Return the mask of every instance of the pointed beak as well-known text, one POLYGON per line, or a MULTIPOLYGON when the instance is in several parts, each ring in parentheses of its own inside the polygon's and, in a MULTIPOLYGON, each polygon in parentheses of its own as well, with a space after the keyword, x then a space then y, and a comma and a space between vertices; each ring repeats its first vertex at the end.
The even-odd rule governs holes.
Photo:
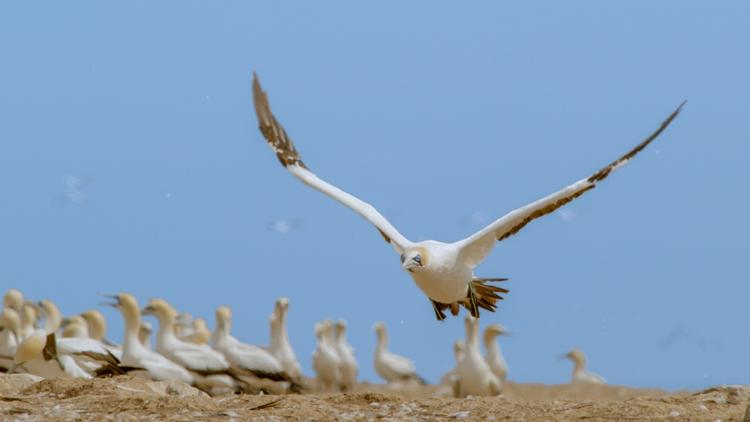
POLYGON ((558 360, 563 360, 571 358, 569 353, 565 353, 558 356, 558 360))
POLYGON ((120 305, 119 296, 119 295, 108 293, 98 293, 99 296, 106 298, 112 299, 114 301, 112 302, 99 302, 99 306, 103 306, 114 307, 112 308, 118 309, 120 305))

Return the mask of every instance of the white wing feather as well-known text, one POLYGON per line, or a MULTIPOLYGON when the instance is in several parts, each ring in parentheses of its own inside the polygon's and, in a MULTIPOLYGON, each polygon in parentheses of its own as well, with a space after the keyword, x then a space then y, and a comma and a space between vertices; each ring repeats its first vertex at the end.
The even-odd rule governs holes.
POLYGON ((302 161, 292 141, 288 136, 284 129, 274 116, 271 110, 267 95, 260 85, 257 75, 254 74, 253 85, 253 98, 260 131, 266 139, 269 145, 273 149, 282 165, 297 178, 305 184, 321 192, 353 210, 374 225, 380 232, 387 242, 391 243, 399 254, 414 243, 407 239, 384 217, 371 205, 324 181, 308 169, 302 161))
POLYGON ((492 249, 497 241, 501 241, 517 232, 531 221, 554 211, 596 186, 598 182, 606 178, 609 174, 625 164, 633 157, 659 136, 679 113, 685 103, 683 102, 660 126, 655 132, 626 154, 587 178, 582 179, 552 194, 523 207, 517 209, 496 220, 481 230, 467 238, 455 243, 461 250, 461 255, 464 261, 473 268, 483 261, 492 249))

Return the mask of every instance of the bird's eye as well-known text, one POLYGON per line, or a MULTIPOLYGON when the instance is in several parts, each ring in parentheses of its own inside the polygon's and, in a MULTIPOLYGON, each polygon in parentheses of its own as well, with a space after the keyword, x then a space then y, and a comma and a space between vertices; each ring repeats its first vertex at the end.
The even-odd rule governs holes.
POLYGON ((414 257, 414 261, 420 264, 421 264, 422 261, 421 256, 422 255, 417 255, 414 257))

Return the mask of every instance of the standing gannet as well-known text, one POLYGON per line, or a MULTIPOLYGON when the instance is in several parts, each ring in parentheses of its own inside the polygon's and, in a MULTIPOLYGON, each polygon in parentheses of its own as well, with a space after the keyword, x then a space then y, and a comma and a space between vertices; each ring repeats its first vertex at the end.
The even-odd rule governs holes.
POLYGON ((377 336, 377 343, 374 360, 374 367, 379 376, 389 383, 408 381, 415 380, 423 384, 427 383, 416 373, 416 368, 413 361, 405 357, 393 353, 388 350, 388 336, 385 324, 382 322, 377 322, 373 327, 377 336))
POLYGON ((90 334, 88 325, 85 321, 84 318, 79 315, 74 316, 63 319, 61 324, 62 330, 62 338, 90 338, 90 334))
MULTIPOLYGON (((120 310, 125 323, 125 332, 122 347, 122 364, 134 368, 142 368, 146 371, 149 378, 158 381, 177 380, 190 384, 194 383, 193 375, 184 368, 163 356, 146 348, 139 339, 139 331, 142 327, 140 310, 136 299, 128 293, 109 295, 115 302, 105 304, 120 310)), ((135 373, 140 376, 144 373, 135 373)))
POLYGON ((339 370, 340 379, 339 380, 339 386, 344 391, 350 391, 355 387, 357 380, 358 368, 358 364, 355 356, 353 347, 347 342, 346 335, 346 330, 347 326, 345 321, 340 320, 335 323, 334 342, 334 347, 338 355, 340 363, 339 370))
POLYGON ((315 324, 314 331, 317 341, 317 346, 313 353, 313 368, 316 374, 316 377, 321 388, 328 391, 337 388, 340 382, 340 360, 333 343, 333 326, 330 320, 325 321, 315 324))
POLYGON ((44 328, 47 333, 54 333, 59 329, 62 322, 62 315, 56 304, 50 300, 42 300, 37 303, 38 316, 44 318, 44 328))
POLYGON ((228 306, 222 306, 216 309, 216 328, 211 337, 211 346, 216 350, 222 353, 232 367, 242 372, 248 372, 259 378, 265 378, 277 381, 289 381, 290 377, 285 373, 283 367, 270 352, 257 346, 243 343, 231 335, 232 323, 232 312, 228 306))
MULTIPOLYGON (((273 114, 266 93, 262 89, 258 79, 254 73, 253 84, 254 104, 260 130, 281 163, 291 174, 307 185, 321 192, 355 211, 375 226, 386 241, 391 244, 400 256, 402 269, 409 272, 415 283, 431 301, 437 320, 445 319, 444 310, 450 309, 453 315, 458 315, 460 304, 467 308, 472 316, 479 317, 479 307, 494 311, 501 297, 497 294, 509 291, 486 283, 506 280, 504 279, 477 278, 473 270, 487 257, 497 241, 501 241, 516 233, 532 220, 551 213, 591 189, 613 171, 622 166, 651 142, 668 126, 681 110, 682 104, 668 117, 654 133, 620 158, 590 176, 530 204, 512 211, 471 236, 453 243, 446 243, 430 240, 415 243, 405 237, 371 205, 322 180, 303 163, 294 144, 273 114)), ((415 183, 406 183, 410 188, 415 183)))
POLYGON ((179 337, 181 340, 192 343, 200 345, 208 344, 211 338, 212 333, 208 328, 206 322, 203 318, 196 318, 192 320, 192 326, 190 330, 190 334, 179 337))
POLYGON ((503 326, 497 323, 486 326, 483 338, 486 352, 485 356, 485 360, 495 375, 501 382, 506 380, 508 371, 508 368, 499 346, 496 340, 497 336, 507 335, 507 332, 503 326))
POLYGON ((159 328, 156 338, 156 348, 157 352, 199 376, 194 376, 196 385, 203 389, 225 388, 234 390, 236 386, 228 363, 223 354, 206 345, 200 345, 181 340, 175 335, 174 326, 178 312, 168 303, 162 299, 151 299, 147 305, 141 312, 145 315, 153 315, 159 320, 159 328))
POLYGON ((478 336, 479 336, 479 323, 477 319, 467 315, 465 321, 466 339, 464 355, 457 367, 456 374, 456 383, 454 388, 454 392, 457 397, 464 397, 468 395, 481 396, 496 395, 500 393, 501 384, 500 380, 496 377, 487 363, 481 355, 478 336))
POLYGON ((33 333, 36 328, 37 317, 37 313, 36 309, 34 305, 30 303, 24 303, 21 308, 20 315, 21 321, 21 325, 19 331, 19 340, 23 340, 33 333))
POLYGON ((24 296, 18 289, 10 288, 4 296, 3 303, 4 308, 9 308, 19 313, 21 312, 21 309, 24 303, 24 296))
POLYGON ((585 370, 586 362, 586 358, 583 352, 576 348, 564 355, 565 358, 571 359, 574 363, 574 367, 571 378, 571 383, 605 384, 606 382, 602 377, 594 373, 588 372, 585 370))
POLYGON ((19 341, 18 333, 20 326, 20 318, 17 312, 12 307, 5 307, 0 314, 0 368, 7 370, 13 367, 13 362, 19 341))
POLYGON ((449 371, 444 374, 441 378, 440 383, 442 385, 449 385, 453 386, 457 380, 457 376, 456 374, 458 363, 463 359, 465 347, 465 343, 460 340, 456 340, 453 345, 453 349, 455 361, 455 367, 449 371))
POLYGON ((111 343, 106 338, 106 321, 100 311, 93 309, 80 314, 87 326, 89 337, 105 344, 111 343))
POLYGON ((151 346, 150 337, 153 331, 151 323, 147 321, 142 321, 139 327, 138 332, 138 339, 142 346, 148 350, 151 350, 151 346))
POLYGON ((273 355, 282 365, 286 373, 295 379, 301 378, 302 374, 301 368, 290 342, 287 330, 287 317, 289 309, 289 300, 283 297, 276 300, 273 314, 269 317, 269 321, 271 328, 271 333, 269 350, 273 355))

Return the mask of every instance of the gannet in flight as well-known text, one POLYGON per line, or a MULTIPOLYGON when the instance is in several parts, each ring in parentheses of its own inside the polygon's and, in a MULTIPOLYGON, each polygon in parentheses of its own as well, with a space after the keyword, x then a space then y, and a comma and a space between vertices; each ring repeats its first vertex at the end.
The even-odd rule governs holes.
POLYGON ((378 375, 389 383, 400 382, 415 380, 422 384, 426 384, 426 381, 417 374, 414 362, 410 359, 393 353, 388 350, 388 336, 385 324, 382 322, 378 322, 374 325, 374 329, 377 335, 377 343, 374 361, 374 366, 378 375))
POLYGON ((551 213, 591 189, 613 171, 622 166, 651 142, 668 126, 681 110, 682 104, 662 123, 660 127, 643 141, 624 155, 595 173, 537 201, 515 210, 496 220, 483 229, 464 239, 453 243, 445 243, 432 240, 413 242, 406 238, 382 215, 371 205, 322 180, 305 165, 291 139, 272 113, 266 92, 262 89, 258 79, 254 73, 253 86, 254 104, 260 130, 281 163, 291 174, 307 185, 321 192, 355 211, 375 226, 386 241, 391 244, 400 256, 402 269, 409 272, 415 283, 431 301, 438 321, 445 318, 444 310, 448 309, 457 316, 460 304, 466 307, 473 317, 479 317, 479 308, 495 311, 500 295, 509 291, 486 283, 506 280, 479 278, 474 275, 474 270, 488 255, 497 241, 501 241, 515 234, 532 220, 551 213))
POLYGON ((358 368, 358 364, 355 356, 353 347, 347 342, 346 335, 346 330, 347 326, 345 321, 339 319, 334 326, 334 347, 338 355, 340 363, 339 370, 340 379, 338 384, 343 391, 350 391, 355 387, 357 380, 358 368))
POLYGON ((481 396, 496 395, 500 393, 501 383, 482 356, 480 350, 478 337, 479 333, 479 321, 475 318, 467 315, 465 320, 466 338, 466 342, 464 354, 456 369, 456 383, 454 388, 454 392, 457 397, 464 397, 468 395, 481 396))
POLYGON ((328 391, 336 388, 340 383, 341 376, 340 371, 341 362, 334 345, 333 336, 333 326, 329 319, 314 325, 314 330, 317 341, 317 346, 313 353, 313 367, 319 383, 322 389, 328 391))
MULTIPOLYGON (((139 339, 139 330, 144 326, 141 322, 141 315, 138 303, 134 297, 126 292, 114 295, 107 295, 115 301, 104 304, 113 307, 120 311, 125 322, 125 330, 122 347, 122 364, 135 368, 143 368, 146 372, 148 377, 157 381, 177 380, 190 384, 194 383, 194 376, 183 367, 161 355, 146 348, 139 339)), ((135 375, 144 375, 142 371, 135 375)))
POLYGON ((270 341, 269 350, 282 365, 287 373, 294 379, 299 379, 302 375, 301 367, 297 359, 289 339, 286 322, 289 309, 289 300, 283 297, 276 300, 273 314, 269 315, 270 331, 270 341))
POLYGON ((602 377, 594 373, 588 372, 586 370, 586 358, 583 352, 578 349, 574 349, 563 356, 570 359, 574 362, 574 367, 571 378, 571 383, 603 384, 607 383, 602 377))
POLYGON ((506 380, 508 371, 508 368, 499 346, 496 340, 497 336, 507 335, 505 328, 501 325, 496 323, 486 326, 483 338, 486 352, 485 359, 492 371, 498 378, 501 382, 506 380))

